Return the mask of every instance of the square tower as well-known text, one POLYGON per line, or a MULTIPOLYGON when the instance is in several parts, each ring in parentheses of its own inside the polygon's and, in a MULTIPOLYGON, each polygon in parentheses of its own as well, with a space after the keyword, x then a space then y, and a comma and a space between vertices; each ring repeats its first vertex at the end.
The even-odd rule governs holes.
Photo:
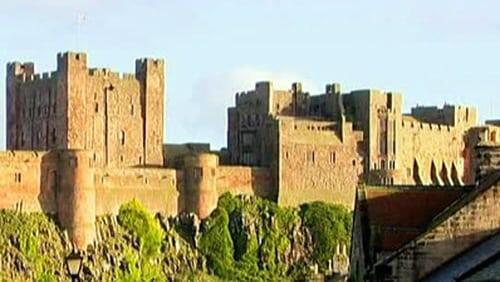
POLYGON ((165 84, 164 60, 150 59, 137 60, 135 74, 120 74, 105 68, 87 68, 87 55, 83 53, 66 52, 57 55, 57 71, 41 75, 34 73, 34 63, 8 63, 7 71, 7 148, 13 150, 85 149, 93 151, 93 160, 96 166, 124 167, 128 166, 147 165, 161 166, 163 162, 162 148, 163 138, 163 112, 165 84))

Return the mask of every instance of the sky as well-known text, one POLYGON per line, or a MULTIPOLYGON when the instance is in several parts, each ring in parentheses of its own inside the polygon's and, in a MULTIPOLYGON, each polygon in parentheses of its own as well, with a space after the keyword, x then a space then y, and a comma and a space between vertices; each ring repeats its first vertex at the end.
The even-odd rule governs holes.
POLYGON ((340 82, 344 91, 372 88, 403 93, 405 111, 416 105, 466 104, 478 107, 480 121, 500 117, 500 10, 500 1, 467 1, 463 0, 429 1, 364 1, 360 0, 340 1, 329 0, 321 1, 268 0, 194 1, 146 0, 142 1, 76 0, 15 0, 0 3, 0 100, 0 149, 5 149, 5 68, 7 63, 13 61, 33 61, 37 72, 55 71, 57 53, 70 50, 88 52, 88 64, 92 67, 107 67, 116 71, 133 73, 135 59, 146 57, 164 58, 167 62, 165 114, 166 118, 164 143, 210 142, 214 149, 226 146, 227 107, 234 105, 234 96, 237 91, 252 90, 256 81, 271 80, 280 88, 288 89, 293 81, 301 81, 305 90, 313 94, 321 93, 327 83, 340 82))

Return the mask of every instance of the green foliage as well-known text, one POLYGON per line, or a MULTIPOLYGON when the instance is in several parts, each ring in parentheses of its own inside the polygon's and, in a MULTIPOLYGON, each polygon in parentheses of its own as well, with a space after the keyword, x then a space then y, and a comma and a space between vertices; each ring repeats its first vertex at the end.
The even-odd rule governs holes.
POLYGON ((163 240, 164 240, 165 234, 158 221, 152 216, 148 210, 146 210, 140 202, 134 199, 130 202, 121 206, 119 211, 118 218, 119 223, 127 230, 136 236, 139 241, 142 255, 148 258, 156 257, 160 253, 163 240))
POLYGON ((331 259, 336 247, 340 243, 349 244, 352 227, 352 214, 344 206, 328 204, 321 202, 313 202, 301 206, 301 216, 303 219, 304 223, 310 230, 312 234, 314 242, 314 258, 319 264, 322 269, 326 268, 329 259, 331 259))
POLYGON ((139 254, 135 252, 129 247, 125 252, 125 259, 126 269, 122 269, 117 272, 115 277, 117 281, 123 281, 127 282, 138 281, 161 281, 163 276, 160 264, 153 262, 153 259, 158 258, 161 253, 162 244, 166 235, 160 224, 140 202, 135 199, 119 207, 118 222, 129 232, 136 236, 139 241, 139 254))
POLYGON ((142 260, 137 253, 130 249, 126 249, 125 252, 125 264, 127 265, 126 269, 121 269, 117 271, 116 275, 114 280, 119 281, 125 282, 154 281, 163 281, 163 275, 159 266, 152 263, 146 260, 142 260))
MULTIPOLYGON (((131 201, 120 208, 118 216, 118 226, 108 219, 98 221, 100 233, 103 237, 92 253, 92 260, 86 260, 85 265, 90 274, 100 273, 99 279, 107 281, 163 281, 168 278, 177 281, 289 281, 302 280, 310 274, 310 265, 317 261, 324 270, 326 263, 332 256, 338 243, 349 243, 352 226, 351 215, 344 207, 316 202, 302 205, 300 209, 279 207, 276 203, 256 197, 236 196, 226 193, 220 197, 217 209, 203 222, 199 234, 197 228, 188 224, 181 230, 176 227, 165 231, 158 220, 137 201, 131 201), (308 228, 313 237, 313 247, 304 246, 303 228, 308 228), (296 251, 302 252, 303 259, 290 262, 292 240, 296 251), (206 260, 209 273, 200 267, 206 260), (179 233, 188 236, 189 242, 183 240, 179 233), (104 270, 103 266, 111 267, 104 270)), ((8 211, 0 211, 0 254, 9 253, 17 263, 7 263, 8 271, 18 271, 16 280, 57 281, 65 278, 64 257, 70 252, 62 244, 61 232, 50 218, 41 214, 25 214, 8 211)), ((0 282, 12 277, 0 273, 0 282)), ((7 262, 0 257, 0 263, 7 262)))
MULTIPOLYGON (((202 234, 203 244, 208 244, 209 240, 205 240, 213 232, 211 228, 218 226, 220 233, 212 238, 228 238, 223 240, 226 251, 223 256, 225 263, 215 264, 209 263, 209 269, 221 278, 242 281, 286 281, 286 265, 281 258, 290 245, 289 231, 293 227, 287 226, 301 221, 297 213, 292 209, 281 208, 275 203, 256 197, 235 197, 227 193, 219 198, 218 207, 207 221, 209 229, 202 234)), ((209 258, 209 262, 213 261, 210 254, 221 254, 217 249, 203 250, 201 242, 199 247, 209 258)), ((219 246, 212 242, 211 246, 219 246)), ((223 261, 219 257, 218 262, 223 261)))
POLYGON ((225 193, 219 197, 218 202, 218 208, 223 209, 226 211, 228 215, 232 214, 235 210, 243 208, 242 207, 242 202, 228 192, 225 193))
MULTIPOLYGON (((36 213, 28 214, 5 210, 0 210, 0 254, 14 253, 22 262, 22 269, 19 278, 26 279, 29 277, 37 281, 57 281, 55 272, 62 269, 62 262, 56 257, 62 255, 62 249, 61 238, 57 236, 58 232, 57 228, 53 221, 45 215, 36 213)), ((2 273, 0 273, 0 280, 4 279, 2 273)))
POLYGON ((217 208, 210 216, 208 220, 204 222, 204 231, 200 239, 199 246, 200 251, 207 257, 209 268, 217 275, 223 278, 230 278, 233 271, 233 243, 228 227, 229 221, 229 217, 225 209, 217 208))

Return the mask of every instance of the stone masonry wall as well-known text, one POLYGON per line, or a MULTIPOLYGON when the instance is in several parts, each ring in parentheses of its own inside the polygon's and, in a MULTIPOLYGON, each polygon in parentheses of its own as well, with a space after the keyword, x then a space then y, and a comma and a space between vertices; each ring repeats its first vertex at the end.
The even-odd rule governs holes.
POLYGON ((352 131, 352 127, 346 126, 345 140, 341 141, 337 135, 336 131, 338 124, 331 122, 321 122, 308 120, 290 119, 283 118, 279 122, 280 137, 279 144, 279 187, 278 204, 288 206, 295 206, 305 202, 322 201, 341 204, 351 209, 354 207, 355 190, 362 173, 361 157, 359 151, 362 133, 352 131))
POLYGON ((217 191, 220 196, 225 192, 229 192, 236 195, 241 194, 255 195, 269 199, 274 199, 276 195, 277 189, 273 186, 273 182, 270 170, 268 168, 256 167, 232 166, 219 166, 217 169, 217 191))
POLYGON ((126 167, 144 164, 158 166, 163 165, 162 147, 163 143, 163 106, 165 93, 164 72, 164 60, 142 59, 136 61, 136 72, 132 74, 121 74, 105 69, 89 69, 87 65, 87 54, 67 52, 57 55, 57 71, 49 74, 34 74, 34 63, 10 63, 7 67, 7 105, 8 113, 7 132, 8 148, 30 150, 69 149, 82 149, 94 151, 93 160, 96 166, 126 167))
POLYGON ((98 169, 95 173, 96 201, 96 215, 117 214, 121 205, 134 199, 140 200, 152 213, 161 212, 170 215, 175 215, 183 208, 183 199, 181 198, 182 172, 171 169, 139 168, 130 168, 128 169, 98 169))
POLYGON ((444 211, 444 213, 451 213, 449 217, 438 225, 433 228, 415 241, 404 247, 404 251, 391 260, 389 264, 393 267, 392 273, 398 273, 400 277, 394 277, 398 281, 411 281, 418 280, 422 278, 433 270, 447 261, 500 229, 500 178, 497 173, 496 181, 492 183, 483 183, 484 187, 475 188, 480 189, 488 188, 482 193, 480 193, 457 211, 444 211))
POLYGON ((398 184, 425 185, 431 184, 452 186, 466 183, 470 183, 466 167, 466 146, 465 142, 466 132, 465 128, 451 126, 408 121, 402 121, 398 128, 399 133, 396 162, 395 163, 394 176, 398 184))
POLYGON ((52 154, 46 152, 30 151, 4 151, 0 153, 0 208, 21 210, 28 212, 40 212, 55 213, 57 207, 55 202, 54 191, 56 183, 55 177, 52 172, 56 170, 57 166, 57 158, 52 154))

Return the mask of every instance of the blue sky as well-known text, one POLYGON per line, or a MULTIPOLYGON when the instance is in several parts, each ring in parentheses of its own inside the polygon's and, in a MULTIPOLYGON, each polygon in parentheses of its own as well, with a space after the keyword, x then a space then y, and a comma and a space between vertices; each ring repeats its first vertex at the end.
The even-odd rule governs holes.
POLYGON ((500 118, 500 34, 500 1, 359 1, 286 1, 282 0, 224 1, 155 1, 55 0, 35 1, 2 1, 0 13, 0 92, 0 148, 5 148, 5 64, 10 61, 34 61, 39 72, 55 70, 57 52, 68 50, 84 51, 88 53, 90 65, 94 67, 108 67, 121 72, 134 72, 134 59, 148 56, 165 58, 167 62, 166 142, 210 142, 215 149, 226 144, 226 108, 234 103, 234 95, 237 91, 251 89, 257 80, 274 80, 279 87, 287 88, 292 81, 302 81, 305 89, 313 93, 321 91, 326 83, 340 82, 344 90, 371 88, 403 92, 406 110, 415 105, 471 104, 479 109, 481 120, 500 118), (78 15, 85 15, 86 21, 79 26, 77 22, 78 15))

